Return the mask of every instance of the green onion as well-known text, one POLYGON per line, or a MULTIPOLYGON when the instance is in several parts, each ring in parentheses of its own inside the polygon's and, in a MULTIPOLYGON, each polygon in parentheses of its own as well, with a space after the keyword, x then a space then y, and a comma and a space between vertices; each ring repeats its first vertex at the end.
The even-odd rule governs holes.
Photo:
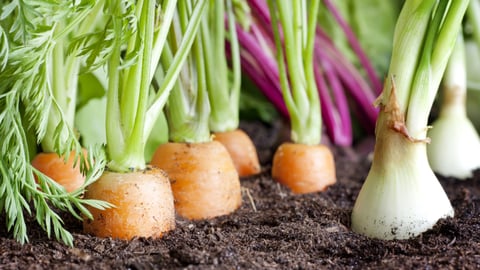
POLYGON ((427 131, 428 117, 449 57, 454 46, 467 5, 469 1, 407 0, 403 7, 395 29, 393 52, 388 75, 382 94, 378 101, 381 111, 377 121, 376 142, 372 165, 366 180, 356 200, 352 213, 352 230, 370 237, 386 239, 403 239, 415 236, 431 228, 439 219, 453 216, 454 212, 449 200, 428 163, 426 145, 430 140, 426 137, 427 131))
POLYGON ((431 139, 431 143, 427 147, 427 152, 430 165, 434 171, 445 176, 454 177, 458 179, 464 179, 473 175, 473 171, 480 167, 480 159, 476 157, 480 151, 480 138, 475 128, 466 113, 467 83, 465 46, 462 33, 460 34, 447 66, 443 81, 443 98, 438 118, 432 124, 432 128, 428 134, 431 139))

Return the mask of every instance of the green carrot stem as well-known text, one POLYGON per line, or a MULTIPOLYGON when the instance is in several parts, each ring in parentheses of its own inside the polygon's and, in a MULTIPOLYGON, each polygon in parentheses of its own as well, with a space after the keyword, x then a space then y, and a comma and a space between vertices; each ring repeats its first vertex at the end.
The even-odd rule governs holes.
MULTIPOLYGON (((126 168, 122 163, 123 154, 125 147, 125 139, 122 130, 121 112, 119 104, 119 98, 120 76, 119 71, 121 52, 121 37, 115 36, 113 44, 113 49, 108 64, 108 72, 109 76, 108 85, 106 111, 106 133, 108 158, 111 161, 109 165, 112 169, 123 170, 126 168)), ((121 33, 122 28, 121 23, 121 19, 117 16, 112 17, 113 29, 115 33, 121 33)), ((121 9, 120 1, 111 7, 111 11, 114 15, 117 11, 121 9)))
POLYGON ((232 76, 231 91, 230 100, 230 104, 232 104, 232 110, 235 114, 235 119, 238 119, 239 103, 241 83, 241 68, 240 51, 238 38, 236 28, 236 18, 234 13, 234 9, 232 4, 232 0, 226 0, 227 8, 229 31, 229 38, 231 53, 232 76))
MULTIPOLYGON (((43 151, 48 152, 54 152, 59 149, 55 145, 55 133, 61 119, 73 129, 76 107, 76 103, 78 79, 78 75, 80 64, 80 57, 77 56, 78 48, 67 55, 65 51, 65 45, 69 38, 67 35, 72 31, 73 27, 78 25, 78 30, 74 35, 80 35, 88 32, 94 26, 94 22, 100 10, 101 4, 97 3, 89 12, 84 12, 75 17, 73 21, 68 23, 60 22, 57 23, 53 39, 56 41, 52 51, 49 64, 52 72, 51 81, 52 94, 58 107, 54 107, 50 112, 50 115, 48 120, 46 133, 41 142, 43 151)), ((66 141, 68 135, 64 133, 64 137, 66 141)), ((65 146, 63 142, 59 145, 65 146)))
POLYGON ((277 51, 276 56, 279 69, 279 74, 282 93, 285 102, 290 115, 292 136, 294 142, 306 144, 316 144, 320 143, 321 135, 321 127, 322 123, 320 113, 320 104, 315 80, 313 72, 313 47, 316 22, 316 18, 305 18, 307 13, 307 8, 315 8, 311 16, 316 17, 319 5, 319 0, 309 2, 311 6, 307 6, 307 1, 279 2, 269 0, 268 4, 270 11, 275 42, 277 51), (281 26, 284 44, 280 36, 279 24, 281 26))
MULTIPOLYGON (((153 76, 160 60, 161 52, 162 52, 167 39, 168 34, 170 29, 171 28, 166 25, 170 26, 172 22, 175 12, 177 4, 177 0, 168 0, 163 3, 164 8, 162 13, 156 16, 162 16, 162 20, 158 25, 154 26, 159 29, 155 31, 151 62, 150 71, 151 76, 150 81, 153 79, 153 76)), ((193 19, 192 22, 196 22, 193 19)), ((203 0, 199 3, 204 2, 203 0)))
POLYGON ((151 131, 156 120, 160 114, 173 88, 177 84, 177 79, 188 56, 192 45, 196 38, 195 34, 200 26, 200 22, 207 5, 207 1, 203 0, 200 0, 195 2, 188 24, 183 32, 183 38, 174 56, 169 46, 165 46, 161 57, 161 61, 164 66, 169 68, 168 69, 163 77, 153 101, 150 105, 148 109, 145 121, 144 137, 147 138, 151 131))
MULTIPOLYGON (((67 109, 66 104, 65 91, 66 93, 65 84, 65 77, 63 64, 64 56, 64 52, 62 39, 59 39, 53 49, 50 58, 50 63, 52 75, 52 81, 51 85, 53 97, 54 97, 59 107, 55 107, 50 111, 45 136, 42 140, 42 150, 45 152, 56 152, 54 135, 57 127, 60 121, 60 114, 59 110, 64 111, 67 109)), ((57 25, 56 31, 62 26, 57 25)), ((73 122, 69 122, 69 124, 73 125, 73 122)))
MULTIPOLYGON (((313 113, 309 113, 307 125, 313 129, 314 137, 314 142, 316 141, 320 142, 320 137, 322 133, 322 124, 321 109, 315 77, 314 72, 314 68, 313 57, 315 37, 317 24, 317 20, 318 16, 309 16, 308 19, 306 32, 306 45, 303 54, 303 65, 305 68, 305 74, 307 97, 311 105, 311 109, 313 113)), ((315 11, 319 10, 320 2, 319 0, 311 1, 311 5, 310 9, 315 11)), ((308 13, 306 9, 304 9, 304 13, 308 13)))
POLYGON ((235 27, 235 19, 231 0, 226 0, 226 9, 222 0, 216 0, 212 11, 204 21, 202 31, 206 58, 207 86, 211 106, 210 125, 211 131, 216 132, 229 131, 237 128, 239 123, 239 100, 241 75, 239 49, 238 40, 235 27), (232 79, 229 75, 229 68, 226 59, 225 41, 227 34, 225 30, 223 13, 228 15, 228 37, 231 49, 230 53, 232 61, 232 79))
POLYGON ((145 164, 144 155, 144 150, 146 139, 144 136, 144 126, 146 115, 148 100, 148 95, 151 81, 150 68, 150 62, 153 47, 155 4, 155 0, 149 0, 142 9, 142 17, 140 24, 144 26, 142 30, 144 39, 144 47, 141 56, 141 68, 140 85, 139 87, 140 91, 138 99, 138 105, 135 114, 136 115, 132 133, 131 134, 127 141, 127 153, 133 155, 137 155, 142 158, 138 160, 144 164, 145 164))
MULTIPOLYGON (((208 121, 210 110, 206 90, 205 65, 202 44, 202 37, 200 33, 197 33, 195 41, 193 42, 191 54, 187 60, 186 66, 182 71, 180 75, 180 79, 172 90, 166 109, 166 115, 168 120, 170 140, 176 142, 186 142, 190 143, 197 142, 205 142, 210 140, 210 131, 208 127, 208 121)), ((189 2, 184 5, 179 5, 179 30, 183 32, 185 28, 185 22, 190 15, 189 2)), ((168 65, 172 58, 166 54, 164 60, 164 65, 168 65)))

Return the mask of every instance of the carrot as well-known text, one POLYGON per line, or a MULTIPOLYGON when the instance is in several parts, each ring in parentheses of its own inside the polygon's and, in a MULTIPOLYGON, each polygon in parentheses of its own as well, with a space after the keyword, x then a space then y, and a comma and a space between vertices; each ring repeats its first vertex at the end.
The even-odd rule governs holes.
POLYGON ((151 164, 164 170, 169 176, 175 201, 175 209, 180 216, 190 219, 204 219, 231 213, 241 205, 241 194, 239 176, 227 151, 223 145, 216 141, 201 143, 167 143, 159 146, 156 151, 152 159, 151 164))
POLYGON ((268 0, 267 4, 270 15, 276 51, 276 58, 282 95, 290 117, 292 143, 283 143, 277 150, 274 155, 272 167, 272 178, 287 186, 295 193, 310 193, 324 190, 330 185, 336 182, 335 167, 333 156, 329 148, 321 144, 322 124, 320 100, 314 74, 313 61, 316 27, 320 0, 304 1, 278 1, 268 0))
POLYGON ((88 187, 85 194, 86 199, 93 198, 107 201, 116 207, 102 210, 91 207, 87 207, 90 212, 93 216, 93 219, 85 219, 83 224, 85 232, 100 237, 109 237, 128 240, 134 237, 160 237, 166 232, 175 229, 175 214, 173 201, 173 197, 169 181, 162 171, 156 168, 147 168, 146 170, 127 173, 121 173, 105 171, 101 178, 88 187))
POLYGON ((240 177, 244 177, 257 174, 260 172, 261 166, 260 166, 255 146, 250 138, 243 130, 239 129, 234 129, 236 130, 221 132, 214 132, 214 140, 219 142, 223 144, 229 153, 233 161, 237 171, 240 177))
MULTIPOLYGON (((85 175, 81 172, 80 168, 80 164, 79 160, 75 165, 75 151, 71 151, 68 160, 54 152, 48 153, 38 153, 31 162, 32 166, 64 187, 67 192, 72 192, 78 189, 84 184, 85 180, 85 175)), ((83 154, 86 158, 87 153, 85 149, 83 149, 83 154)))
POLYGON ((189 53, 195 35, 207 4, 206 0, 184 1, 170 1, 140 0, 126 3, 125 1, 103 1, 106 18, 103 33, 109 33, 111 43, 105 44, 105 38, 93 38, 99 42, 88 46, 95 49, 88 52, 88 59, 97 57, 97 45, 108 56, 105 63, 107 87, 106 96, 106 114, 105 123, 107 170, 96 182, 88 186, 85 195, 87 199, 101 200, 111 203, 116 208, 102 209, 90 209, 91 215, 84 219, 84 231, 95 236, 128 239, 135 237, 153 237, 158 238, 175 227, 175 211, 171 187, 168 178, 157 169, 149 168, 146 163, 145 152, 146 144, 169 96, 189 53), (184 37, 175 38, 176 52, 171 52, 166 45, 168 33, 173 29, 172 25, 173 21, 181 21, 185 31, 184 37), (159 66, 161 56, 170 59, 169 65, 159 66), (135 21, 135 27, 131 28, 125 18, 130 18, 135 21), (188 9, 188 13, 179 11, 180 6, 188 9), (152 84, 154 76, 156 84, 152 84))
POLYGON ((283 143, 277 150, 274 155, 272 167, 272 178, 291 189, 295 194, 301 194, 322 191, 336 182, 336 175, 333 155, 328 147, 324 145, 311 145, 292 143, 283 143))

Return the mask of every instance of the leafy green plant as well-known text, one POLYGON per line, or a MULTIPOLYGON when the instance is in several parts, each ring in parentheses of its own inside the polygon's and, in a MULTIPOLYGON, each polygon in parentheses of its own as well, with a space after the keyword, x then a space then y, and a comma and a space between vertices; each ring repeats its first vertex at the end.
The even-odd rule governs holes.
POLYGON ((89 16, 96 8, 96 1, 64 1, 60 2, 40 1, 2 1, 2 11, 0 17, 0 36, 1 40, 0 49, 0 133, 3 139, 3 143, 0 149, 0 209, 5 212, 7 229, 12 230, 15 238, 22 243, 28 240, 25 214, 35 216, 36 220, 50 237, 52 230, 56 238, 69 245, 73 244, 72 235, 63 227, 61 218, 55 209, 68 212, 80 219, 82 215, 87 217, 91 216, 85 205, 89 205, 98 208, 105 208, 109 204, 95 200, 82 199, 83 187, 68 194, 63 187, 34 168, 30 162, 38 143, 66 158, 73 149, 79 154, 76 158, 86 176, 84 187, 95 181, 102 172, 105 164, 102 151, 97 148, 90 148, 88 158, 81 155, 81 147, 72 124, 75 107, 76 81, 78 62, 77 55, 64 53, 65 49, 72 40, 75 31, 91 24, 89 16))

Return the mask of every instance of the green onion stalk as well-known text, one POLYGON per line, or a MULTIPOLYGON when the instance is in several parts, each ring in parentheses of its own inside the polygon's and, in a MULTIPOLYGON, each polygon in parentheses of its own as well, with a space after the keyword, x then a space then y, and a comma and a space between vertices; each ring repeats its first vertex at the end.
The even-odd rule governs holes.
POLYGON ((480 48, 480 1, 470 1, 469 7, 467 8, 466 17, 466 21, 464 29, 466 34, 471 34, 471 36, 467 38, 467 35, 465 35, 466 54, 469 56, 466 58, 467 72, 467 88, 470 90, 480 90, 480 79, 478 75, 479 60, 480 48))
POLYGON ((404 239, 413 237, 431 228, 439 219, 453 216, 454 212, 450 202, 429 164, 426 150, 429 139, 427 135, 429 114, 449 58, 455 44, 469 1, 406 0, 395 27, 393 50, 388 74, 383 91, 378 100, 380 113, 376 126, 376 141, 371 168, 356 200, 352 213, 352 230, 370 237, 385 239, 404 239))
POLYGON ((78 71, 80 66, 81 59, 76 53, 78 48, 69 53, 67 49, 77 34, 88 32, 95 19, 98 9, 95 1, 83 1, 76 4, 69 2, 56 3, 45 1, 7 1, 3 7, 0 19, 0 84, 0 135, 3 139, 0 156, 0 210, 6 213, 6 228, 13 231, 13 236, 21 243, 28 241, 25 215, 33 215, 38 223, 46 232, 49 238, 53 230, 55 238, 69 245, 73 245, 73 237, 63 226, 62 219, 54 209, 68 212, 80 220, 84 216, 91 216, 86 206, 103 209, 109 205, 101 201, 82 199, 84 187, 96 180, 102 172, 105 165, 103 155, 98 147, 90 149, 88 157, 82 155, 81 146, 73 126, 73 119, 76 103, 78 71), (40 143, 44 151, 54 152, 67 158, 73 149, 77 154, 76 160, 85 176, 85 183, 81 188, 69 193, 60 185, 32 166, 30 162, 40 143))
POLYGON ((465 179, 472 176, 474 170, 480 167, 480 158, 477 157, 480 152, 480 138, 474 126, 467 115, 466 109, 467 87, 467 77, 466 64, 465 45, 462 34, 460 33, 454 49, 447 65, 442 84, 443 97, 438 118, 432 124, 432 129, 427 132, 432 141, 427 147, 427 152, 430 165, 434 171, 444 176, 460 179, 465 179))

